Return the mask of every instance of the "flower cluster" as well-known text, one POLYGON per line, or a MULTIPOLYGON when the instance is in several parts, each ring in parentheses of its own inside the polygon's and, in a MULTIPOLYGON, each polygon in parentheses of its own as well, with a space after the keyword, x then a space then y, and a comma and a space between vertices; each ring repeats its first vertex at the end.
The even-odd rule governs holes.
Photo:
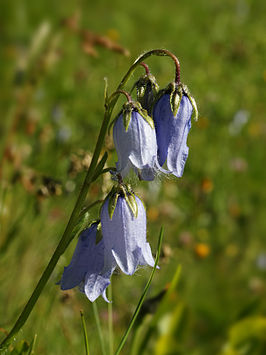
POLYGON ((146 240, 146 214, 144 206, 139 198, 125 186, 119 185, 117 189, 113 189, 106 199, 101 209, 101 221, 94 223, 87 229, 82 232, 80 236, 73 256, 70 264, 65 268, 60 282, 62 291, 79 286, 80 288, 92 302, 101 295, 107 301, 105 290, 110 283, 110 277, 117 266, 126 274, 131 275, 135 272, 138 265, 147 265, 154 266, 154 261, 149 243, 146 240))
POLYGON ((137 81, 133 88, 137 88, 137 101, 134 102, 129 94, 120 90, 116 92, 125 94, 128 100, 114 121, 113 138, 118 157, 115 174, 118 182, 105 199, 100 211, 100 220, 93 223, 81 233, 71 262, 64 270, 60 283, 61 289, 66 290, 78 286, 92 302, 101 295, 107 302, 106 291, 112 274, 117 267, 124 273, 128 275, 134 274, 138 266, 145 265, 154 266, 154 261, 149 243, 146 240, 146 214, 144 206, 141 200, 123 181, 132 169, 140 180, 152 181, 159 173, 172 174, 177 177, 182 176, 188 153, 187 139, 191 124, 191 120, 193 113, 197 119, 197 109, 196 104, 185 85, 179 82, 179 72, 175 82, 171 83, 164 89, 159 91, 155 78, 150 73, 146 64, 142 63, 146 70, 146 74, 137 81))
POLYGON ((180 83, 170 83, 167 88, 162 90, 156 96, 154 92, 158 87, 154 82, 154 77, 146 76, 146 81, 140 80, 136 83, 139 101, 135 102, 131 101, 125 104, 114 125, 113 133, 114 143, 118 154, 117 171, 122 177, 126 177, 131 169, 135 171, 140 180, 152 181, 160 173, 172 174, 178 177, 182 176, 188 153, 187 138, 191 125, 192 113, 197 119, 197 107, 186 86, 180 83), (165 162, 167 169, 163 168, 165 162), (150 86, 146 83, 150 81, 150 86), (151 116, 147 113, 151 111, 151 116), (145 107, 141 106, 140 101, 145 107))

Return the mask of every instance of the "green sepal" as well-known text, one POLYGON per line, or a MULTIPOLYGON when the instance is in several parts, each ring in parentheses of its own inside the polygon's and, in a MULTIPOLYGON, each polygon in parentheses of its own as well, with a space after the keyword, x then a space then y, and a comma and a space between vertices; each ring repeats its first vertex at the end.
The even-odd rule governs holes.
POLYGON ((134 106, 139 114, 140 114, 151 127, 152 128, 154 129, 155 128, 153 120, 148 114, 148 112, 143 108, 142 107, 140 103, 135 101, 134 106))
POLYGON ((140 195, 135 193, 134 195, 137 196, 142 203, 145 210, 146 212, 146 209, 147 211, 146 206, 142 198, 143 197, 138 196, 140 195))
POLYGON ((151 90, 155 93, 157 93, 159 90, 159 86, 156 81, 156 79, 154 76, 150 74, 151 75, 145 75, 140 78, 134 85, 133 88, 136 87, 137 91, 137 96, 138 98, 142 98, 144 95, 146 90, 149 89, 149 85, 151 90))
POLYGON ((123 120, 125 131, 127 132, 131 119, 132 115, 132 108, 128 108, 126 107, 123 111, 123 120))
POLYGON ((196 121, 198 120, 198 110, 196 102, 194 98, 190 95, 188 97, 190 101, 193 108, 192 118, 196 121))
POLYGON ((171 109, 173 113, 174 117, 176 117, 180 104, 182 97, 183 93, 181 92, 183 91, 178 88, 175 89, 175 90, 171 92, 170 97, 170 103, 171 109))
POLYGON ((146 88, 145 85, 144 85, 140 82, 139 86, 137 86, 137 96, 138 100, 141 98, 143 98, 145 93, 146 88))
POLYGON ((95 243, 96 245, 102 240, 103 236, 102 234, 101 223, 99 223, 97 227, 96 238, 95 243))
POLYGON ((182 89, 184 93, 188 98, 189 99, 191 104, 193 108, 192 119, 194 119, 196 122, 198 119, 198 111, 196 102, 192 95, 191 95, 189 90, 186 85, 182 85, 182 89))
POLYGON ((120 195, 116 192, 112 194, 111 193, 109 197, 108 210, 110 220, 112 220, 113 215, 117 204, 117 201, 119 196, 120 195))
POLYGON ((131 210, 134 217, 137 218, 138 212, 138 207, 135 196, 133 193, 126 194, 126 192, 124 196, 126 201, 128 205, 131 210))

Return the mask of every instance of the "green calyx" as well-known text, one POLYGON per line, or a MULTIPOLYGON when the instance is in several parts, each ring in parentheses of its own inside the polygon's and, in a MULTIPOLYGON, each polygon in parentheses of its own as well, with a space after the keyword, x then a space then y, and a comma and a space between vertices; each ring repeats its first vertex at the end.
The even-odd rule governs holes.
POLYGON ((101 223, 99 223, 97 227, 96 238, 95 244, 97 245, 102 239, 103 238, 101 226, 101 223))
POLYGON ((108 210, 110 220, 112 219, 117 203, 119 195, 120 196, 124 197, 127 203, 127 204, 131 211, 134 217, 137 218, 138 212, 138 207, 135 195, 131 189, 131 187, 122 183, 123 184, 118 184, 117 188, 113 187, 113 188, 107 197, 109 197, 108 210))
POLYGON ((132 115, 133 107, 132 103, 127 103, 125 104, 124 105, 122 111, 123 116, 123 120, 124 126, 126 133, 128 130, 128 129, 131 119, 132 115))
POLYGON ((134 85, 135 88, 136 86, 138 102, 139 101, 142 101, 141 100, 145 95, 146 92, 153 92, 155 95, 159 90, 159 86, 156 81, 156 78, 151 74, 146 75, 142 76, 134 85))
POLYGON ((161 97, 165 94, 170 94, 170 104, 174 117, 177 115, 181 100, 184 94, 187 96, 193 108, 192 118, 194 118, 196 122, 198 119, 198 111, 196 102, 192 95, 191 95, 187 86, 181 83, 177 84, 174 82, 172 82, 164 89, 159 92, 156 101, 157 103, 161 97))
POLYGON ((115 192, 109 196, 108 210, 110 219, 112 219, 117 203, 118 197, 119 197, 119 193, 115 192))
POLYGON ((193 96, 191 95, 189 90, 187 86, 182 84, 179 85, 182 85, 182 89, 184 94, 187 96, 190 101, 191 104, 193 108, 192 118, 196 121, 198 120, 198 111, 196 102, 193 96))
POLYGON ((131 121, 133 111, 137 111, 154 130, 154 124, 153 119, 149 116, 147 111, 143 108, 139 102, 138 101, 136 102, 131 102, 125 103, 122 109, 123 120, 124 126, 126 133, 128 130, 128 128, 131 121))
POLYGON ((182 88, 181 85, 176 85, 175 83, 171 83, 170 85, 169 83, 170 95, 170 103, 171 109, 173 113, 174 117, 176 117, 180 104, 183 94, 182 88))
POLYGON ((153 129, 155 128, 154 125, 153 119, 150 117, 147 111, 147 110, 144 109, 139 102, 135 102, 134 105, 134 106, 137 111, 153 129))

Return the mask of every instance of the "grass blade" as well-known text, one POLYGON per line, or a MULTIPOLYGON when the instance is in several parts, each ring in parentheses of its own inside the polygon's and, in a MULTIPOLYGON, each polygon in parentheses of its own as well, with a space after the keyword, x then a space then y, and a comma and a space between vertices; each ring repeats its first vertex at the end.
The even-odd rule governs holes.
POLYGON ((98 334, 100 342, 102 353, 104 355, 106 355, 106 353, 104 341, 102 330, 100 322, 98 310, 97 305, 95 300, 92 304, 93 308, 93 311, 96 323, 98 334))
POLYGON ((85 354, 88 355, 89 355, 89 345, 88 341, 87 332, 84 316, 84 314, 82 310, 81 309, 80 313, 82 325, 83 333, 84 337, 85 349, 85 354))
POLYGON ((161 248, 163 235, 164 233, 163 227, 161 227, 158 243, 156 257, 154 266, 149 279, 147 283, 141 296, 135 311, 130 322, 128 327, 122 338, 120 343, 114 355, 118 355, 122 349, 133 326, 138 315, 145 298, 153 278, 157 265, 158 265, 161 248))
POLYGON ((113 319, 112 302, 112 284, 111 282, 108 288, 108 298, 110 302, 109 304, 108 302, 108 324, 109 342, 109 354, 112 355, 113 353, 113 319))

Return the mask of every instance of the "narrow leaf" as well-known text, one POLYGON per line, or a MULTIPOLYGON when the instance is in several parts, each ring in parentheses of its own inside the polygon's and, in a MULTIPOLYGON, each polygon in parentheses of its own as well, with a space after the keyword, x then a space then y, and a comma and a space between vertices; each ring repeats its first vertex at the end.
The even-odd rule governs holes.
POLYGON ((86 325, 83 312, 81 309, 80 313, 82 325, 83 334, 84 338, 85 348, 85 354, 88 355, 89 355, 89 345, 88 341, 86 325))
POLYGON ((98 309, 96 301, 92 303, 93 311, 96 324, 97 328, 98 335, 100 343, 102 354, 104 355, 108 354, 106 352, 104 338, 100 321, 98 309))
POLYGON ((155 263, 149 279, 139 300, 138 304, 127 329, 123 336, 119 345, 114 355, 118 355, 121 351, 124 345, 133 326, 139 313, 145 298, 148 291, 154 275, 159 261, 159 257, 160 255, 162 242, 164 231, 163 227, 161 227, 158 243, 155 261, 155 263))
POLYGON ((109 214, 109 218, 112 219, 116 206, 119 195, 120 194, 115 193, 111 195, 110 195, 109 199, 108 210, 109 214))
POLYGON ((36 333, 33 339, 30 344, 27 355, 32 355, 34 352, 35 345, 36 343, 37 335, 36 333))
POLYGON ((94 177, 93 176, 92 182, 96 180, 101 173, 103 169, 108 157, 108 153, 106 151, 103 156, 97 166, 95 170, 94 177))
POLYGON ((108 80, 105 76, 104 80, 105 84, 104 89, 104 100, 105 104, 107 103, 108 99, 108 91, 107 93, 108 89, 108 80))

